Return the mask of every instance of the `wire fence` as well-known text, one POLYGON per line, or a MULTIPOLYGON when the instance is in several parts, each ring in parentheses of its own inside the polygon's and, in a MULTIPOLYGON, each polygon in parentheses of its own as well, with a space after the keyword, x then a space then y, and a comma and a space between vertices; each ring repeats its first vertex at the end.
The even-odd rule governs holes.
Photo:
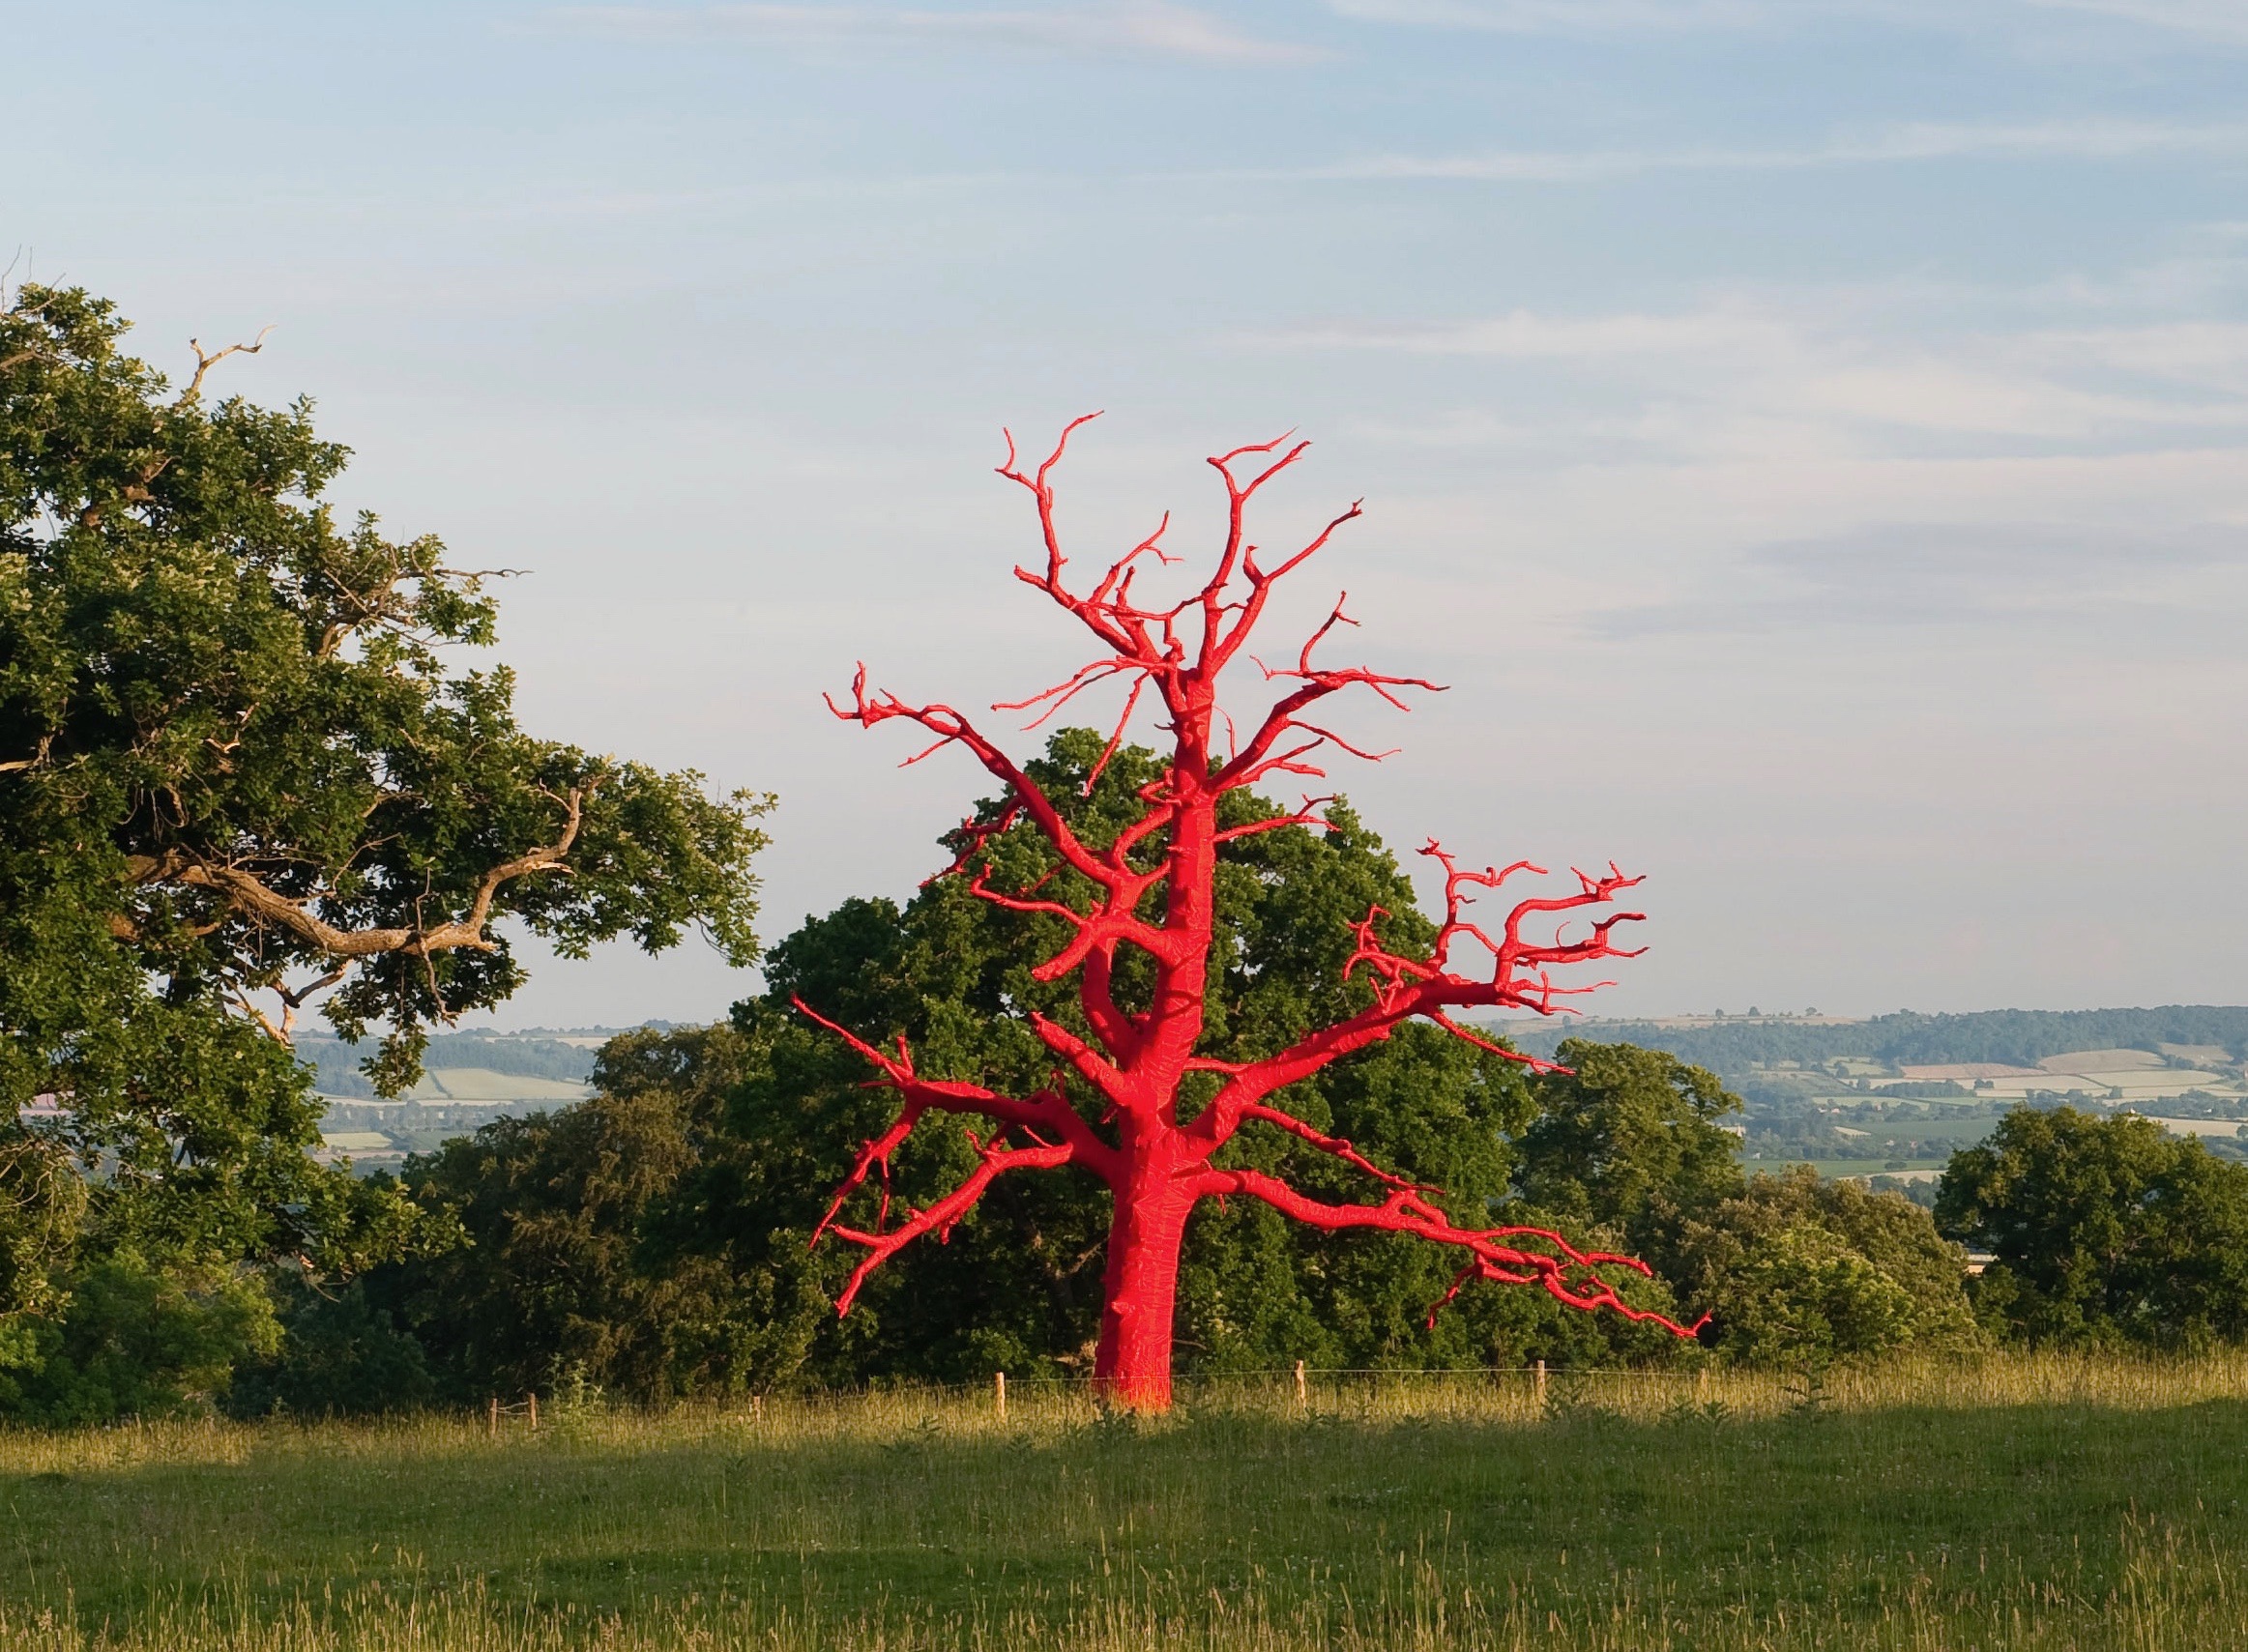
MULTIPOLYGON (((1444 1369, 1295 1366, 1184 1373, 1173 1377, 1172 1400, 1177 1408, 1400 1417, 1452 1415, 1514 1419, 1601 1412, 1643 1417, 1746 1415, 1839 1409, 2073 1405, 2138 1409, 2216 1400, 2248 1401, 2248 1349, 2172 1359, 2000 1350, 1964 1355, 1894 1354, 1878 1361, 1786 1369, 1746 1369, 1708 1362, 1654 1368, 1606 1368, 1530 1364, 1444 1369)), ((1103 1408, 1111 1395, 1091 1376, 995 1374, 979 1382, 890 1384, 859 1390, 774 1395, 767 1403, 796 1411, 870 1410, 897 1417, 930 1406, 954 1415, 1009 1417, 1025 1412, 1091 1412, 1103 1408)))
MULTIPOLYGON (((1796 1370, 1752 1370, 1708 1363, 1661 1368, 1597 1368, 1531 1364, 1434 1370, 1300 1365, 1186 1373, 1174 1377, 1169 1403, 1176 1415, 1243 1415, 1390 1423, 1442 1419, 1521 1422, 1604 1416, 1642 1420, 1724 1419, 1808 1412, 2062 1405, 2131 1410, 2223 1401, 2248 1403, 2248 1349, 2171 1359, 2002 1351, 1962 1356, 1894 1356, 1876 1362, 1796 1370)), ((494 1435, 546 1428, 582 1433, 601 1419, 618 1427, 699 1415, 723 1428, 765 1425, 878 1433, 1079 1425, 1130 1408, 1130 1399, 1090 1375, 996 1373, 972 1382, 895 1381, 852 1388, 744 1393, 654 1407, 605 1399, 595 1389, 488 1402, 475 1419, 494 1435)))
MULTIPOLYGON (((1631 1406, 1709 1401, 1709 1372, 1548 1367, 1543 1361, 1520 1366, 1440 1369, 1315 1366, 1299 1361, 1294 1365, 1178 1374, 1171 1381, 1170 1403, 1174 1407, 1350 1411, 1536 1411, 1581 1404, 1594 1390, 1631 1406)), ((1086 1375, 995 1373, 980 1381, 894 1380, 849 1388, 809 1388, 742 1394, 689 1407, 760 1420, 767 1414, 837 1417, 848 1414, 982 1413, 1004 1420, 1012 1415, 1096 1412, 1114 1407, 1120 1392, 1114 1381, 1086 1375)), ((533 1392, 510 1402, 491 1397, 476 1413, 491 1434, 541 1427, 541 1398, 533 1392)), ((576 1422, 587 1409, 616 1410, 612 1405, 557 1390, 542 1402, 547 1424, 576 1422)))

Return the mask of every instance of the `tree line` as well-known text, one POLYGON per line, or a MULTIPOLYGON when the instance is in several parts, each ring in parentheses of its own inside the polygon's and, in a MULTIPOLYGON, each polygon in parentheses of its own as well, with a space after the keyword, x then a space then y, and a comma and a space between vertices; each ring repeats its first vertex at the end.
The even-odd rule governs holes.
MULTIPOLYGON (((400 1190, 432 1222, 456 1223, 461 1242, 289 1300, 284 1345, 238 1378, 232 1405, 299 1411, 462 1403, 562 1386, 639 1402, 890 1381, 1084 1375, 1093 1337, 1102 1228, 1093 1200, 1063 1182, 997 1190, 945 1243, 909 1250, 870 1283, 863 1310, 839 1322, 832 1305, 848 1261, 805 1248, 830 1188, 879 1114, 857 1065, 795 1015, 790 999, 816 988, 942 1047, 960 1071, 1007 1061, 1008 995, 1028 989, 1019 921, 937 883, 905 904, 852 900, 774 946, 766 989, 716 1026, 627 1033, 601 1050, 588 1102, 493 1125, 409 1164, 400 1190)), ((1431 1321, 1450 1271, 1426 1246, 1389 1235, 1325 1235, 1239 1205, 1197 1218, 1182 1274, 1179 1341, 1184 1372, 1344 1367, 1444 1368, 1723 1361, 1800 1370, 1914 1350, 1962 1354, 2003 1345, 2184 1352, 2248 1338, 2248 1171, 2138 1117, 2019 1109, 1943 1173, 1934 1210, 1803 1168, 1747 1175, 1725 1121, 1738 1104, 1715 1077, 1666 1051, 1564 1041, 1565 1073, 1535 1074, 1432 1031, 1402 1036, 1295 1099, 1323 1128, 1512 1222, 1559 1227, 1581 1245, 1642 1256, 1654 1269, 1634 1299, 1682 1317, 1714 1316, 1699 1347, 1520 1290, 1474 1290, 1431 1321)), ((1242 1027, 1290 1016, 1335 980, 1322 916, 1370 893, 1407 898, 1387 851, 1346 812, 1338 830, 1280 838, 1271 874, 1237 884, 1228 933, 1287 940, 1229 985, 1242 1027)), ((943 1141, 898 1174, 899 1201, 942 1185, 963 1145, 943 1141)), ((1054 741, 1056 774, 1092 756, 1095 738, 1079 732, 1054 741)))
MULTIPOLYGON (((1603 1036, 1667 1049, 1688 1060, 1732 1074, 1775 1061, 1813 1065, 1841 1058, 1871 1058, 1907 1066, 1987 1062, 2027 1068, 2051 1056, 2104 1049, 2140 1049, 2158 1053, 2164 1045, 2224 1049, 2233 1060, 2248 1058, 2248 1006, 2167 1005, 2154 1007, 2062 1011, 2008 1009, 1949 1014, 1900 1011, 1859 1022, 1819 1023, 1775 1019, 1732 1021, 1683 1027, 1623 1022, 1602 1023, 1603 1036)), ((1524 1049, 1549 1055, 1559 1037, 1544 1028, 1520 1028, 1524 1049)))

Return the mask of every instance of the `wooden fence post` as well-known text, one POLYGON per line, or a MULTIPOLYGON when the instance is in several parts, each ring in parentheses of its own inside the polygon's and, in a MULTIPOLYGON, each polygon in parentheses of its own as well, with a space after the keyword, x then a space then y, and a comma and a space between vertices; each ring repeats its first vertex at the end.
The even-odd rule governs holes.
POLYGON ((1294 1381, 1297 1405, 1300 1407, 1307 1407, 1308 1404, 1305 1364, 1304 1360, 1297 1359, 1294 1368, 1294 1381))
POLYGON ((529 1429, 536 1434, 539 1426, 539 1404, 536 1392, 532 1390, 527 1397, 529 1429))
POLYGON ((489 1399, 487 1412, 487 1433, 495 1438, 499 1431, 499 1422, 500 1406, 495 1395, 489 1399))
POLYGON ((1542 1413, 1546 1406, 1547 1391, 1547 1373, 1545 1360, 1541 1358, 1534 1362, 1534 1376, 1533 1379, 1535 1407, 1542 1413))
POLYGON ((1007 1379, 1004 1371, 995 1372, 995 1412, 998 1419, 1005 1420, 1007 1413, 1007 1379))

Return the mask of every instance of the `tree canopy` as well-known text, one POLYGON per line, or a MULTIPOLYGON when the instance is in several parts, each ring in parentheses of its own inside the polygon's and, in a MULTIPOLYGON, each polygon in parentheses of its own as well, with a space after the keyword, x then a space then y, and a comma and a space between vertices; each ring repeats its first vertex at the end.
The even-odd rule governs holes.
MULTIPOLYGON (((529 933, 569 957, 619 936, 658 950, 698 927, 739 963, 752 958, 758 796, 713 797, 694 771, 668 772, 528 733, 515 720, 511 673, 481 657, 497 633, 487 575, 456 566, 435 536, 392 537, 371 513, 341 521, 324 498, 349 452, 315 432, 308 400, 277 411, 212 394, 231 350, 201 351, 183 388, 122 349, 126 324, 111 304, 76 289, 25 286, 0 305, 0 1105, 58 1112, 40 1131, 92 1176, 86 1229, 98 1247, 209 1261, 293 1255, 321 1269, 347 1269, 399 1248, 414 1212, 380 1189, 315 1168, 317 1104, 287 1044, 300 1009, 315 1001, 343 1035, 383 1034, 368 1071, 386 1092, 412 1083, 427 1027, 504 1001, 525 978, 513 946, 529 933)), ((14 1306, 31 1309, 30 1269, 18 1268, 14 1306)))
POLYGON ((2172 1136, 2150 1119, 2125 1116, 2099 1117, 2077 1109, 2025 1110, 2008 1113, 1987 1141, 1954 1155, 1940 1183, 1935 1215, 1945 1233, 1995 1256, 1977 1282, 1976 1309, 1998 1330, 2033 1343, 2189 1348, 2248 1338, 2248 1168, 2220 1160, 2192 1137, 2172 1136))

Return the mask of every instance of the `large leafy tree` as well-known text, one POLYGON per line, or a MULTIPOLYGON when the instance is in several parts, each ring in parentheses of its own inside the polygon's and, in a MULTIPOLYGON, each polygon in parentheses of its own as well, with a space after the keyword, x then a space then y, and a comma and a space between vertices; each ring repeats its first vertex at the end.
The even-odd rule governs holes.
POLYGON ((47 1096, 79 1164, 101 1167, 90 1222, 113 1242, 205 1259, 295 1253, 338 1267, 397 1247, 408 1208, 308 1163, 317 1107, 286 1044, 300 1009, 316 1000, 346 1036, 385 1031, 370 1069, 386 1090, 412 1082, 426 1027, 504 1000, 524 979, 511 937, 532 933, 570 956, 616 936, 657 950, 698 925, 738 961, 751 956, 757 797, 712 797, 694 772, 668 773, 528 734, 513 717, 510 672, 475 662, 495 632, 483 576, 457 568, 435 537, 391 538, 371 514, 341 521, 323 498, 348 452, 315 433, 307 401, 277 411, 210 394, 228 350, 202 352, 182 388, 121 349, 125 324, 111 304, 78 290, 23 286, 0 310, 0 1102, 14 1110, 47 1096))
POLYGON ((2021 1340, 2051 1344, 2193 1348, 2248 1338, 2248 1168, 2220 1160, 2194 1139, 2171 1136, 2152 1120, 2125 1116, 2103 1118, 2076 1109, 2024 1110, 2010 1112, 1985 1143, 1953 1155, 1939 1187, 1935 1218, 1945 1233, 1994 1255, 1978 1282, 1975 1306, 1993 1329, 2021 1340))

